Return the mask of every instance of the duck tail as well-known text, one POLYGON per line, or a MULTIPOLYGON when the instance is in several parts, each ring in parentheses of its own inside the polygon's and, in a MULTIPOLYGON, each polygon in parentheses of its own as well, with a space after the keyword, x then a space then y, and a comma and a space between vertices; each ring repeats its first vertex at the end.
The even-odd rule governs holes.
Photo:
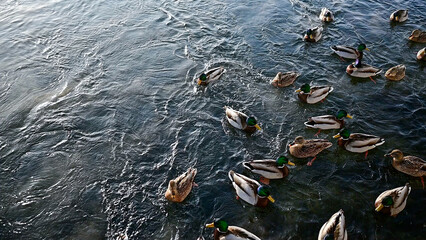
POLYGON ((233 180, 235 172, 232 170, 230 170, 228 174, 229 177, 232 182, 234 182, 234 178, 233 180))
POLYGON ((249 170, 250 170, 250 171, 254 169, 253 166, 251 166, 250 162, 243 162, 243 166, 249 170))

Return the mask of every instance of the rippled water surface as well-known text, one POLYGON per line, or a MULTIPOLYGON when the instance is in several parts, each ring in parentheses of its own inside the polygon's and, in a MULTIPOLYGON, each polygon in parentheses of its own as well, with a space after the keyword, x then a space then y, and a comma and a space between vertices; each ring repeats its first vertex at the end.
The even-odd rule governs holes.
POLYGON ((3 0, 0 6, 0 239, 118 239, 127 235, 129 239, 195 239, 201 236, 211 240, 214 231, 203 226, 217 217, 225 218, 230 225, 244 227, 263 239, 315 239, 323 223, 340 208, 345 211, 349 239, 426 239, 426 196, 419 179, 397 172, 383 155, 396 147, 414 156, 426 158, 426 103, 425 64, 416 61, 415 54, 426 45, 408 42, 407 38, 414 28, 426 29, 425 0, 399 1, 360 0, 350 1, 286 1, 126 0, 122 1, 3 0), (254 159, 271 158, 288 153, 287 145, 299 134, 312 139, 317 131, 304 128, 303 122, 310 116, 335 113, 338 109, 345 109, 355 117, 346 124, 352 131, 376 134, 386 139, 386 143, 370 152, 366 161, 363 154, 350 153, 338 147, 332 136, 337 131, 325 131, 319 135, 333 142, 334 146, 320 154, 311 168, 306 166, 307 159, 290 158, 296 163, 285 180, 271 182, 272 194, 277 201, 262 210, 235 199, 235 192, 227 176, 230 169, 259 178, 243 169, 241 162, 254 159), (383 76, 376 78, 377 84, 367 80, 350 78, 344 71, 349 62, 342 62, 328 47, 337 44, 354 46, 363 41, 372 51, 365 53, 365 62, 385 70, 397 64, 406 64, 406 78, 399 82, 390 82, 383 76), (334 89, 325 102, 309 106, 298 101, 292 86, 282 89, 273 88, 269 83, 278 71, 299 71, 301 75, 294 84, 332 85, 334 89), (373 207, 375 198, 385 190, 401 186, 408 182, 413 186, 406 209, 395 218, 375 214, 373 207), (192 166, 198 168, 197 185, 182 204, 170 203, 163 197, 169 181, 192 166), (223 109, 227 105, 256 116, 263 130, 251 136, 235 130, 226 123, 223 109), (318 16, 324 6, 334 11, 336 21, 324 26, 323 38, 315 44, 302 42, 302 34, 309 27, 321 25, 318 16), (194 81, 203 70, 221 65, 228 70, 216 84, 203 88, 197 87, 194 81), (409 9, 409 21, 394 26, 389 23, 390 12, 401 8, 409 9))

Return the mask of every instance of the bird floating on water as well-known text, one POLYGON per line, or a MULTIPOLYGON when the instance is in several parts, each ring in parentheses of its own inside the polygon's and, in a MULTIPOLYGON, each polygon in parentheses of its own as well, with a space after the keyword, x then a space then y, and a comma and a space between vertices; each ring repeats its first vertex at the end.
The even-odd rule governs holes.
POLYGON ((303 102, 310 104, 314 104, 318 102, 323 101, 328 95, 328 94, 334 90, 333 87, 329 86, 314 86, 312 87, 308 84, 303 84, 299 89, 294 92, 298 92, 298 98, 303 102))
POLYGON ((404 156, 402 152, 398 149, 394 149, 391 153, 385 155, 385 157, 392 157, 392 165, 395 169, 408 175, 416 177, 420 177, 424 189, 424 186, 425 188, 423 176, 426 176, 426 161, 418 157, 414 156, 404 156))
POLYGON ((321 130, 337 129, 341 129, 344 125, 344 117, 352 119, 352 116, 348 114, 345 110, 340 110, 334 115, 325 115, 312 117, 308 118, 308 121, 304 123, 304 125, 310 128, 319 129, 319 130, 315 135, 317 137, 321 130))
POLYGON ((289 143, 289 148, 290 154, 298 158, 303 158, 314 157, 306 164, 310 167, 316 158, 316 155, 320 153, 322 151, 332 146, 332 143, 325 139, 310 139, 306 140, 301 136, 295 137, 295 141, 290 144, 289 143))
POLYGON ((353 77, 364 78, 369 78, 375 83, 376 83, 372 77, 379 75, 382 70, 371 66, 367 64, 363 64, 359 58, 355 62, 347 66, 346 71, 349 75, 353 77))
POLYGON ((289 174, 289 170, 286 164, 293 166, 296 165, 288 159, 288 158, 284 156, 279 156, 276 160, 272 159, 254 160, 246 162, 243 162, 243 166, 249 170, 254 173, 260 174, 262 176, 260 182, 265 184, 269 184, 269 179, 280 179, 284 178, 289 174))
POLYGON ((401 64, 396 66, 395 66, 386 71, 385 76, 388 79, 394 81, 399 81, 405 77, 405 72, 406 68, 405 65, 401 64))
POLYGON ((250 134, 255 132, 257 130, 261 130, 260 126, 257 124, 257 120, 252 116, 249 117, 245 114, 241 112, 232 109, 232 108, 225 106, 226 119, 232 126, 236 128, 244 131, 250 134))
POLYGON ((335 45, 334 45, 330 47, 339 57, 349 59, 355 59, 359 58, 362 59, 363 55, 363 50, 365 50, 369 51, 369 50, 364 43, 362 43, 358 45, 357 49, 354 48, 349 46, 335 45))
POLYGON ((342 147, 351 152, 360 153, 364 153, 365 151, 365 158, 367 158, 368 152, 370 150, 385 143, 384 139, 380 137, 373 135, 366 134, 360 133, 352 133, 347 129, 343 129, 336 135, 332 137, 334 138, 338 138, 338 145, 342 147))
POLYGON ((406 202, 411 191, 411 187, 407 182, 405 186, 404 186, 385 191, 379 195, 375 201, 375 211, 390 215, 391 216, 395 217, 405 208, 406 204, 406 202))
POLYGON ((416 58, 418 59, 416 60, 421 60, 426 61, 426 48, 422 48, 424 49, 420 49, 417 54, 416 58))
POLYGON ((274 79, 271 82, 272 85, 276 87, 286 87, 294 83, 294 82, 300 75, 299 73, 290 71, 292 72, 281 73, 283 72, 278 72, 274 79))
POLYGON ((318 237, 318 240, 346 240, 348 239, 345 220, 344 212, 341 208, 339 211, 332 215, 328 221, 321 227, 318 237))
POLYGON ((218 80, 219 80, 222 75, 226 70, 222 67, 218 67, 205 71, 207 72, 202 73, 198 79, 197 83, 199 84, 197 85, 203 85, 205 86, 218 80))
POLYGON ((409 37, 409 41, 410 40, 414 42, 422 43, 426 43, 426 32, 422 31, 418 29, 414 30, 413 31, 409 37))
POLYGON ((326 8, 322 8, 321 11, 319 18, 324 22, 332 22, 334 19, 333 13, 329 10, 326 8))
POLYGON ((214 235, 214 240, 233 240, 231 239, 240 240, 259 240, 261 239, 252 233, 240 227, 234 226, 228 226, 227 222, 223 220, 217 220, 212 223, 206 225, 206 228, 215 228, 214 235))
POLYGON ((398 10, 394 12, 390 15, 390 21, 397 22, 403 22, 407 20, 408 18, 408 10, 398 10))
POLYGON ((305 35, 304 36, 304 40, 308 42, 317 42, 321 39, 322 35, 323 28, 321 27, 315 27, 315 28, 307 30, 305 35))
POLYGON ((173 202, 181 202, 188 196, 192 189, 193 185, 196 186, 194 179, 197 173, 197 169, 193 168, 189 168, 186 172, 174 179, 169 181, 168 189, 167 190, 165 194, 166 199, 173 202))

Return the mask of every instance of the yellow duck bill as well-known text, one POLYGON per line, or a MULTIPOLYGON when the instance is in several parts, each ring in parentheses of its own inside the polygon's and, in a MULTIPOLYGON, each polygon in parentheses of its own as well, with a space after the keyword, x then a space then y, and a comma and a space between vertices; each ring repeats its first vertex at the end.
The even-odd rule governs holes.
POLYGON ((380 205, 374 210, 377 212, 379 212, 384 206, 384 205, 380 203, 380 205))
POLYGON ((257 124, 255 125, 256 129, 261 130, 260 126, 257 124))
POLYGON ((214 223, 209 223, 211 224, 206 224, 206 226, 204 227, 209 228, 214 228, 214 223))
POLYGON ((267 198, 269 198, 267 199, 273 203, 275 202, 275 201, 273 197, 269 195, 267 198))
POLYGON ((333 138, 339 138, 340 136, 340 134, 336 134, 338 135, 334 135, 333 138))

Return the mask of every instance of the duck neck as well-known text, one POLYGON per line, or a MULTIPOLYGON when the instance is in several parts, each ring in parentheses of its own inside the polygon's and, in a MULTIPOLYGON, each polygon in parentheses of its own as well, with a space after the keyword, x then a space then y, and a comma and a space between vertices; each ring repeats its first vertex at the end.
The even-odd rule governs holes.
POLYGON ((338 141, 338 145, 343 147, 344 145, 348 140, 342 139, 344 138, 339 138, 338 141))
POLYGON ((261 207, 266 207, 268 205, 269 199, 266 197, 261 196, 257 195, 258 199, 256 206, 261 207))
POLYGON ((284 165, 283 167, 279 167, 279 169, 282 173, 284 178, 285 177, 288 176, 289 172, 288 167, 284 165))
POLYGON ((214 240, 220 240, 222 236, 226 235, 227 232, 222 232, 218 230, 220 229, 216 228, 214 232, 214 240))

